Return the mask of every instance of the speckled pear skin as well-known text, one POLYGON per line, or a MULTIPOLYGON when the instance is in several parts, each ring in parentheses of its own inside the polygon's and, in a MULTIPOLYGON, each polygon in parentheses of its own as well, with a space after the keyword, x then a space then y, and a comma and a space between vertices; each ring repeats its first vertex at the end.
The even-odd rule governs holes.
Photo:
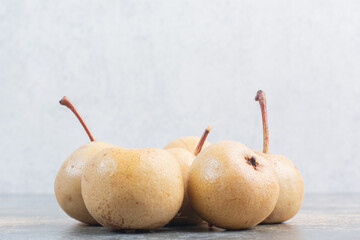
MULTIPOLYGON (((185 137, 181 137, 174 140, 164 147, 164 149, 179 148, 183 148, 187 150, 192 153, 194 153, 197 146, 200 140, 200 137, 192 136, 189 136, 185 137)), ((203 149, 204 149, 212 144, 211 143, 207 141, 205 141, 202 148, 203 149)))
POLYGON ((191 206, 187 192, 187 185, 190 168, 192 163, 195 158, 194 154, 189 152, 189 151, 182 148, 171 148, 166 150, 172 154, 179 164, 181 169, 183 182, 184 186, 184 197, 181 208, 174 218, 169 222, 170 227, 171 226, 194 225, 200 224, 203 221, 195 212, 191 206))
POLYGON ((113 230, 121 230, 140 229, 147 230, 156 229, 165 225, 174 217, 180 208, 184 195, 184 189, 182 175, 180 167, 175 158, 169 153, 162 149, 149 148, 145 149, 125 149, 111 148, 98 153, 86 165, 82 179, 82 192, 85 204, 91 215, 102 225, 113 230))
POLYGON ((255 151, 256 153, 265 158, 272 164, 274 170, 277 175, 279 180, 280 192, 279 197, 274 210, 262 223, 279 223, 287 220, 295 216, 300 209, 304 198, 304 184, 303 179, 300 173, 292 161, 286 157, 282 155, 274 154, 265 154, 259 151, 255 151))
POLYGON ((188 183, 188 192, 192 206, 199 216, 209 223, 217 227, 228 229, 245 229, 253 227, 261 222, 273 211, 279 195, 279 183, 270 163, 265 159, 256 154, 243 144, 233 141, 221 141, 210 146, 203 150, 196 158, 191 166, 188 183), (259 165, 255 168, 251 163, 254 159, 259 165))
POLYGON ((82 197, 81 190, 81 179, 86 162, 96 154, 100 151, 113 146, 114 145, 104 142, 99 141, 95 141, 83 145, 72 153, 66 160, 62 165, 56 177, 54 188, 55 194, 58 202, 62 209, 71 217, 77 220, 90 225, 98 225, 95 219, 91 216, 86 208, 82 197))

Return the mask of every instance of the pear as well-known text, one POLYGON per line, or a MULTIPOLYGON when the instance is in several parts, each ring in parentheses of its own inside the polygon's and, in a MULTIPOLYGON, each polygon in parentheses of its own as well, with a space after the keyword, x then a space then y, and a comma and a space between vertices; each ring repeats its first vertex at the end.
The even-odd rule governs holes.
POLYGON ((261 222, 273 211, 279 195, 279 185, 278 180, 269 162, 252 151, 247 147, 241 143, 233 141, 221 141, 210 146, 205 149, 197 156, 192 164, 189 175, 188 186, 188 192, 191 204, 197 214, 211 225, 222 228, 229 229, 245 229, 253 227, 261 222))
POLYGON ((272 165, 274 170, 278 177, 280 189, 279 197, 274 210, 271 213, 262 223, 280 223, 294 217, 301 207, 304 197, 304 185, 303 178, 293 162, 285 156, 276 154, 269 154, 269 140, 268 127, 266 103, 266 98, 265 94, 262 90, 258 90, 255 100, 259 102, 262 114, 263 130, 263 153, 257 151, 255 152, 268 160, 272 165))
POLYGON ((60 102, 60 104, 64 105, 71 109, 80 121, 87 133, 91 141, 91 142, 83 145, 71 154, 62 165, 56 177, 54 187, 56 198, 61 208, 71 217, 77 220, 90 225, 96 225, 98 224, 94 218, 90 214, 86 208, 81 193, 81 179, 86 162, 97 153, 102 150, 113 146, 113 145, 105 142, 97 141, 95 139, 76 109, 67 97, 64 97, 60 102))
POLYGON ((82 178, 82 193, 85 204, 91 215, 102 225, 113 230, 149 230, 156 229, 165 225, 174 217, 180 208, 184 195, 184 189, 182 175, 180 167, 176 159, 168 152, 162 149, 150 148, 141 149, 109 148, 98 153, 86 164, 82 178))
MULTIPOLYGON (((183 148, 187 150, 192 153, 194 153, 200 140, 200 138, 195 136, 187 136, 185 137, 181 137, 174 140, 164 147, 164 149, 179 148, 183 148)), ((202 148, 205 148, 211 145, 208 141, 205 141, 202 148)))
POLYGON ((166 150, 173 155, 178 162, 181 168, 183 181, 184 185, 184 197, 181 208, 174 218, 169 222, 169 226, 188 225, 196 225, 204 221, 195 213, 195 212, 191 206, 188 196, 187 191, 187 184, 189 172, 191 165, 195 158, 200 152, 202 148, 211 129, 210 127, 207 127, 205 131, 199 141, 196 148, 193 153, 183 148, 178 147, 176 148, 170 148, 166 150))

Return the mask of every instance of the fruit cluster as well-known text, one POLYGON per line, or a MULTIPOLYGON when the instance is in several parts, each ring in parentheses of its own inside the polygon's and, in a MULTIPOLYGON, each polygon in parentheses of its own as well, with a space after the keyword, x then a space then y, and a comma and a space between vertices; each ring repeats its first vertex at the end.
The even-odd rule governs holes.
POLYGON ((59 102, 72 110, 83 126, 92 142, 83 145, 71 154, 61 167, 55 181, 55 194, 61 208, 72 218, 90 225, 101 225, 114 230, 150 230, 159 228, 165 225, 196 225, 206 220, 209 225, 227 229, 248 229, 260 223, 280 223, 293 217, 301 207, 304 195, 304 185, 302 177, 294 164, 287 158, 281 155, 269 154, 266 104, 265 93, 259 90, 255 99, 260 105, 262 114, 264 139, 262 152, 252 150, 239 142, 231 141, 223 141, 213 144, 206 141, 210 128, 206 129, 202 137, 181 137, 171 142, 163 149, 152 148, 132 149, 117 146, 104 142, 96 141, 79 114, 66 96, 59 102))

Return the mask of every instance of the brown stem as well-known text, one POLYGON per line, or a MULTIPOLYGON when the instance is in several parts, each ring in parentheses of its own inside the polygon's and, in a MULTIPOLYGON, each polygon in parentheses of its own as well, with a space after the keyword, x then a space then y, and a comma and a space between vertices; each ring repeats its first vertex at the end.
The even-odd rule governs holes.
POLYGON ((91 132, 90 131, 80 115, 74 106, 69 99, 65 96, 59 101, 60 104, 65 106, 69 108, 76 116, 82 125, 85 130, 91 141, 95 141, 95 139, 91 132))
POLYGON ((209 133, 211 129, 211 128, 209 125, 204 132, 195 150, 194 155, 197 156, 201 151, 204 144, 209 133))
POLYGON ((263 153, 269 153, 269 139, 268 126, 267 111, 266 98, 265 93, 261 90, 259 90, 255 98, 255 101, 259 101, 260 106, 262 115, 263 131, 263 153))

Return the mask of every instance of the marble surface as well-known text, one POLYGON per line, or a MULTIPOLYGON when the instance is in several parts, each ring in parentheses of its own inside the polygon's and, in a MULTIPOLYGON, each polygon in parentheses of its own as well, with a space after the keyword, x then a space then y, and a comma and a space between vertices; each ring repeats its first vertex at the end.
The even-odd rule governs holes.
POLYGON ((92 227, 81 224, 65 215, 57 204, 54 195, 0 195, 0 239, 114 239, 193 239, 197 238, 204 239, 288 239, 296 240, 305 239, 359 239, 360 233, 360 194, 344 194, 340 195, 320 194, 310 194, 305 197, 304 204, 298 215, 284 224, 259 225, 250 230, 236 231, 226 231, 218 228, 208 229, 205 225, 196 227, 162 228, 156 231, 128 234, 110 231, 102 227, 92 227))

